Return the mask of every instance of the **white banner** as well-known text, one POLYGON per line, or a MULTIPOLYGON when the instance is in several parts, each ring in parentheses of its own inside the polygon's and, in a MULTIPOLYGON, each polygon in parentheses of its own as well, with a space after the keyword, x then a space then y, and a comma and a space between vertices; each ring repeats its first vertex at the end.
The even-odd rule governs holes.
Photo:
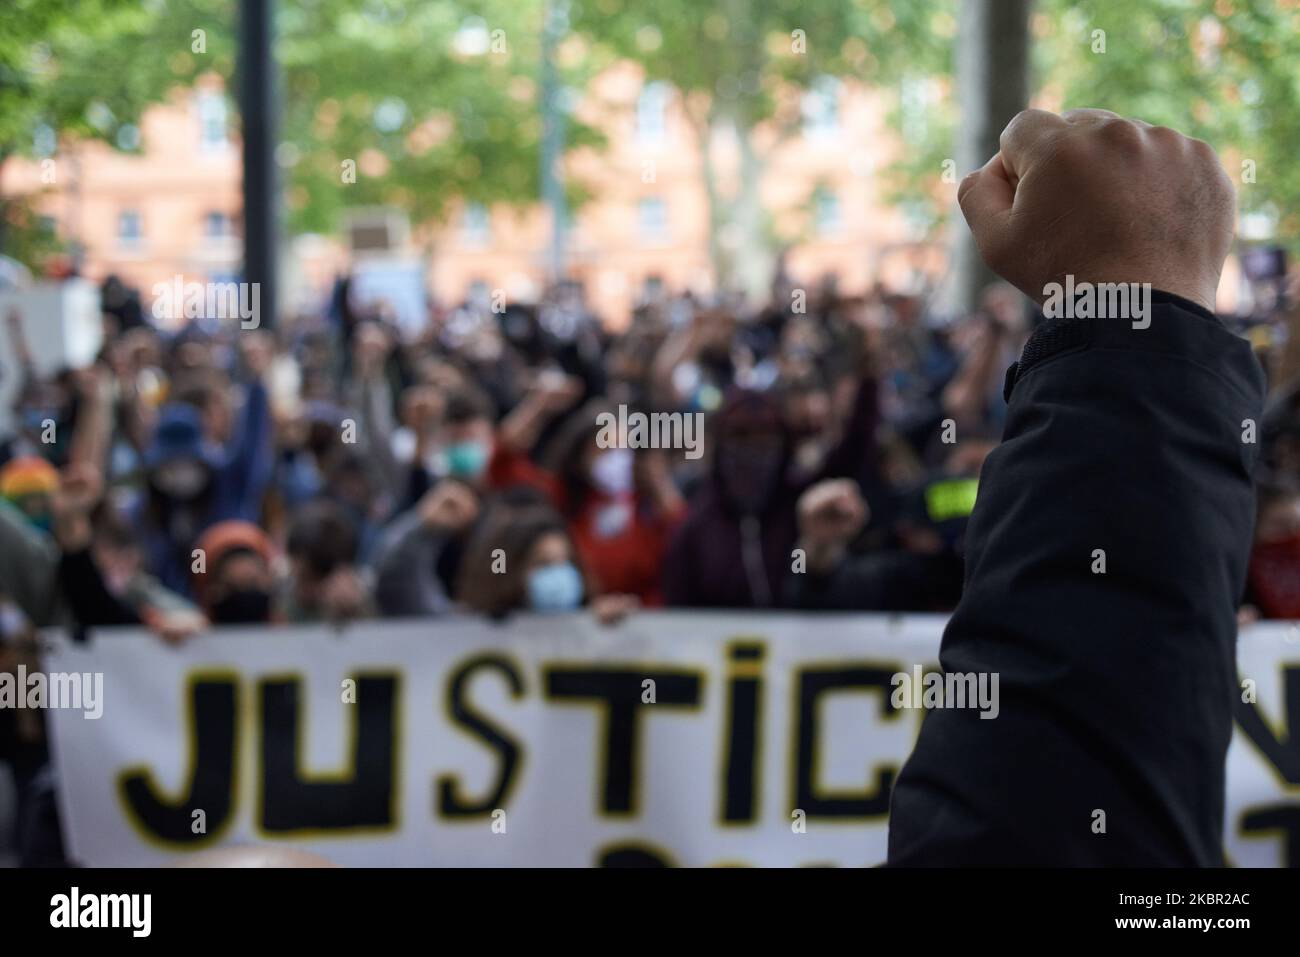
MULTIPOLYGON (((89 865, 158 866, 190 851, 226 844, 283 843, 353 866, 591 866, 620 863, 781 866, 878 864, 885 858, 888 792, 914 741, 924 710, 892 706, 893 676, 935 666, 943 617, 909 616, 647 613, 606 629, 584 616, 522 617, 502 626, 475 619, 361 623, 340 634, 324 628, 229 629, 171 648, 145 632, 102 632, 85 646, 53 638, 43 664, 49 674, 103 675, 94 709, 56 708, 50 714, 64 830, 71 859, 89 865)), ((1291 625, 1260 625, 1242 632, 1239 663, 1246 691, 1228 762, 1227 855, 1237 865, 1277 866, 1300 863, 1300 722, 1288 722, 1286 707, 1300 708, 1300 646, 1291 625)))

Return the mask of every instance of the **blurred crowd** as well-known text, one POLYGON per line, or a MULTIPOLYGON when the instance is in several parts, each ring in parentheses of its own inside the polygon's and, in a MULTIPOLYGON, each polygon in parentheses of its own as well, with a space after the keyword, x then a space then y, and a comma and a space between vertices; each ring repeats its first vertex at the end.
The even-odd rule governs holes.
MULTIPOLYGON (((104 347, 93 365, 41 377, 30 360, 19 315, 9 314, 6 344, 21 371, 11 434, 0 438, 0 634, 59 624, 74 628, 143 623, 172 641, 214 625, 533 611, 570 611, 585 605, 606 622, 639 607, 897 611, 951 610, 961 593, 963 537, 982 462, 1002 433, 1004 375, 1041 315, 1011 286, 990 286, 975 314, 955 319, 935 313, 929 298, 896 294, 839 295, 832 276, 806 290, 778 277, 762 309, 653 291, 616 335, 588 310, 579 285, 563 282, 534 306, 471 301, 430 313, 419 335, 405 334, 383 302, 361 304, 344 276, 320 312, 268 330, 197 318, 166 333, 149 322, 136 294, 111 279, 103 289, 104 347), (601 415, 698 412, 704 424, 702 450, 643 448, 626 432, 600 442, 601 415)), ((1259 527, 1245 614, 1300 618, 1300 336, 1288 335, 1298 303, 1275 300, 1263 316, 1224 318, 1256 342, 1273 381, 1269 411, 1258 430, 1262 449, 1259 527)))
POLYGON ((960 592, 962 536, 981 462, 1001 431, 1003 372, 1028 335, 1032 313, 1010 288, 991 288, 978 315, 956 324, 936 323, 921 299, 898 295, 839 296, 830 280, 814 291, 776 283, 768 306, 751 312, 682 295, 650 297, 619 334, 609 334, 574 283, 561 284, 537 306, 473 304, 433 311, 419 336, 404 335, 383 304, 361 306, 343 277, 322 312, 272 330, 197 319, 170 333, 155 328, 130 296, 105 297, 106 345, 92 366, 41 378, 27 360, 19 316, 9 315, 9 344, 25 372, 15 408, 16 427, 0 448, 0 589, 10 614, 38 627, 144 623, 172 641, 212 624, 335 621, 363 618, 590 609, 604 621, 641 607, 945 610, 960 592), (702 450, 638 447, 635 435, 598 442, 601 412, 700 414, 704 427, 702 450))
MULTIPOLYGON (((103 288, 104 347, 93 365, 41 377, 30 360, 19 315, 9 314, 6 341, 21 375, 10 436, 0 437, 0 634, 62 623, 74 628, 143 623, 173 641, 213 624, 332 621, 469 612, 568 611, 587 605, 604 621, 638 607, 771 608, 942 612, 960 597, 964 532, 982 462, 1002 432, 1004 374, 1041 315, 1010 286, 989 287, 977 312, 955 319, 935 313, 929 298, 887 293, 840 296, 832 276, 805 290, 778 276, 765 307, 752 309, 653 291, 616 335, 591 313, 576 282, 561 283, 535 306, 471 301, 430 312, 417 336, 403 331, 383 302, 362 304, 344 276, 320 312, 267 330, 199 318, 168 332, 151 325, 137 295, 110 278, 103 288), (599 442, 601 414, 699 413, 705 426, 702 450, 636 447, 635 435, 599 442)), ((1260 517, 1246 614, 1300 616, 1300 570, 1293 556, 1300 531, 1300 337, 1288 335, 1298 304, 1277 296, 1264 315, 1225 318, 1256 343, 1273 380, 1269 413, 1261 424, 1260 517)))
MULTIPOLYGON (((580 285, 563 282, 534 305, 432 307, 419 335, 408 334, 384 304, 362 304, 349 277, 340 278, 320 313, 260 330, 202 318, 165 332, 151 324, 138 296, 112 279, 103 288, 104 347, 93 365, 42 377, 29 358, 19 315, 8 315, 6 343, 22 372, 11 435, 0 437, 0 650, 11 668, 22 638, 45 626, 145 625, 172 643, 216 625, 351 621, 366 618, 574 611, 584 606, 605 623, 641 607, 945 612, 961 595, 964 537, 982 463, 1002 434, 1004 373, 1042 316, 1011 286, 989 287, 977 312, 956 318, 936 312, 931 298, 887 292, 842 296, 831 277, 806 290, 779 276, 761 309, 654 290, 615 335, 587 308, 580 285), (702 455, 598 441, 600 414, 624 411, 701 413, 705 427, 702 455)), ((1300 617, 1300 335, 1295 282, 1289 302, 1279 296, 1262 315, 1224 318, 1256 342, 1273 382, 1269 413, 1262 423, 1259 522, 1243 616, 1300 617)), ((43 746, 23 758, 26 714, 5 725, 2 748, 29 777, 44 767, 43 746)))

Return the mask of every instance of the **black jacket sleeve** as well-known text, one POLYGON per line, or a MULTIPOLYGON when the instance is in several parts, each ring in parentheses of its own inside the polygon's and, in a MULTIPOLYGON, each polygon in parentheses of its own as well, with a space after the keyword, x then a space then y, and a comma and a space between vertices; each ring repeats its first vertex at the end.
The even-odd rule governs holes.
POLYGON ((1038 328, 1007 375, 1008 416, 1003 443, 985 463, 969 531, 964 594, 943 636, 940 657, 944 672, 998 676, 998 717, 982 718, 979 709, 934 709, 927 713, 913 754, 900 773, 892 798, 889 843, 890 865, 1064 865, 1221 866, 1226 754, 1231 734, 1235 679, 1236 605, 1242 593, 1254 518, 1255 426, 1261 414, 1265 377, 1249 346, 1199 306, 1157 291, 1147 329, 1121 319, 1055 319, 1038 328))

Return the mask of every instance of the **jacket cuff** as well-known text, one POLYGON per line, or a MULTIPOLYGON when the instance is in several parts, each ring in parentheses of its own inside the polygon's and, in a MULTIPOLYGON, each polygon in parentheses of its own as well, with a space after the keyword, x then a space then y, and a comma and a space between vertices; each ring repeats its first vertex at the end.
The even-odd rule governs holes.
POLYGON ((1142 348, 1165 352, 1213 353, 1213 347, 1207 350, 1199 344, 1225 335, 1237 339, 1210 310, 1181 296, 1153 289, 1150 294, 1150 314, 1146 325, 1135 326, 1131 320, 1102 317, 1059 317, 1040 321, 1026 343, 1019 359, 1007 368, 1004 380, 1003 397, 1009 403, 1015 384, 1035 367, 1060 354, 1100 346, 1111 348, 1142 348))

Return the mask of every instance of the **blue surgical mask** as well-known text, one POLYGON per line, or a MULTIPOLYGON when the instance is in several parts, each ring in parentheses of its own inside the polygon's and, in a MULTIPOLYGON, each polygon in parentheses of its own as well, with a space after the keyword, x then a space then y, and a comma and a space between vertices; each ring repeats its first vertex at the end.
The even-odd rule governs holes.
POLYGON ((577 609, 581 604, 583 596, 583 581, 578 569, 570 562, 545 565, 533 570, 528 575, 528 593, 530 609, 540 612, 562 612, 577 609))
POLYGON ((489 443, 471 440, 455 443, 448 446, 445 451, 449 474, 453 477, 472 480, 480 477, 487 467, 491 451, 489 443))

